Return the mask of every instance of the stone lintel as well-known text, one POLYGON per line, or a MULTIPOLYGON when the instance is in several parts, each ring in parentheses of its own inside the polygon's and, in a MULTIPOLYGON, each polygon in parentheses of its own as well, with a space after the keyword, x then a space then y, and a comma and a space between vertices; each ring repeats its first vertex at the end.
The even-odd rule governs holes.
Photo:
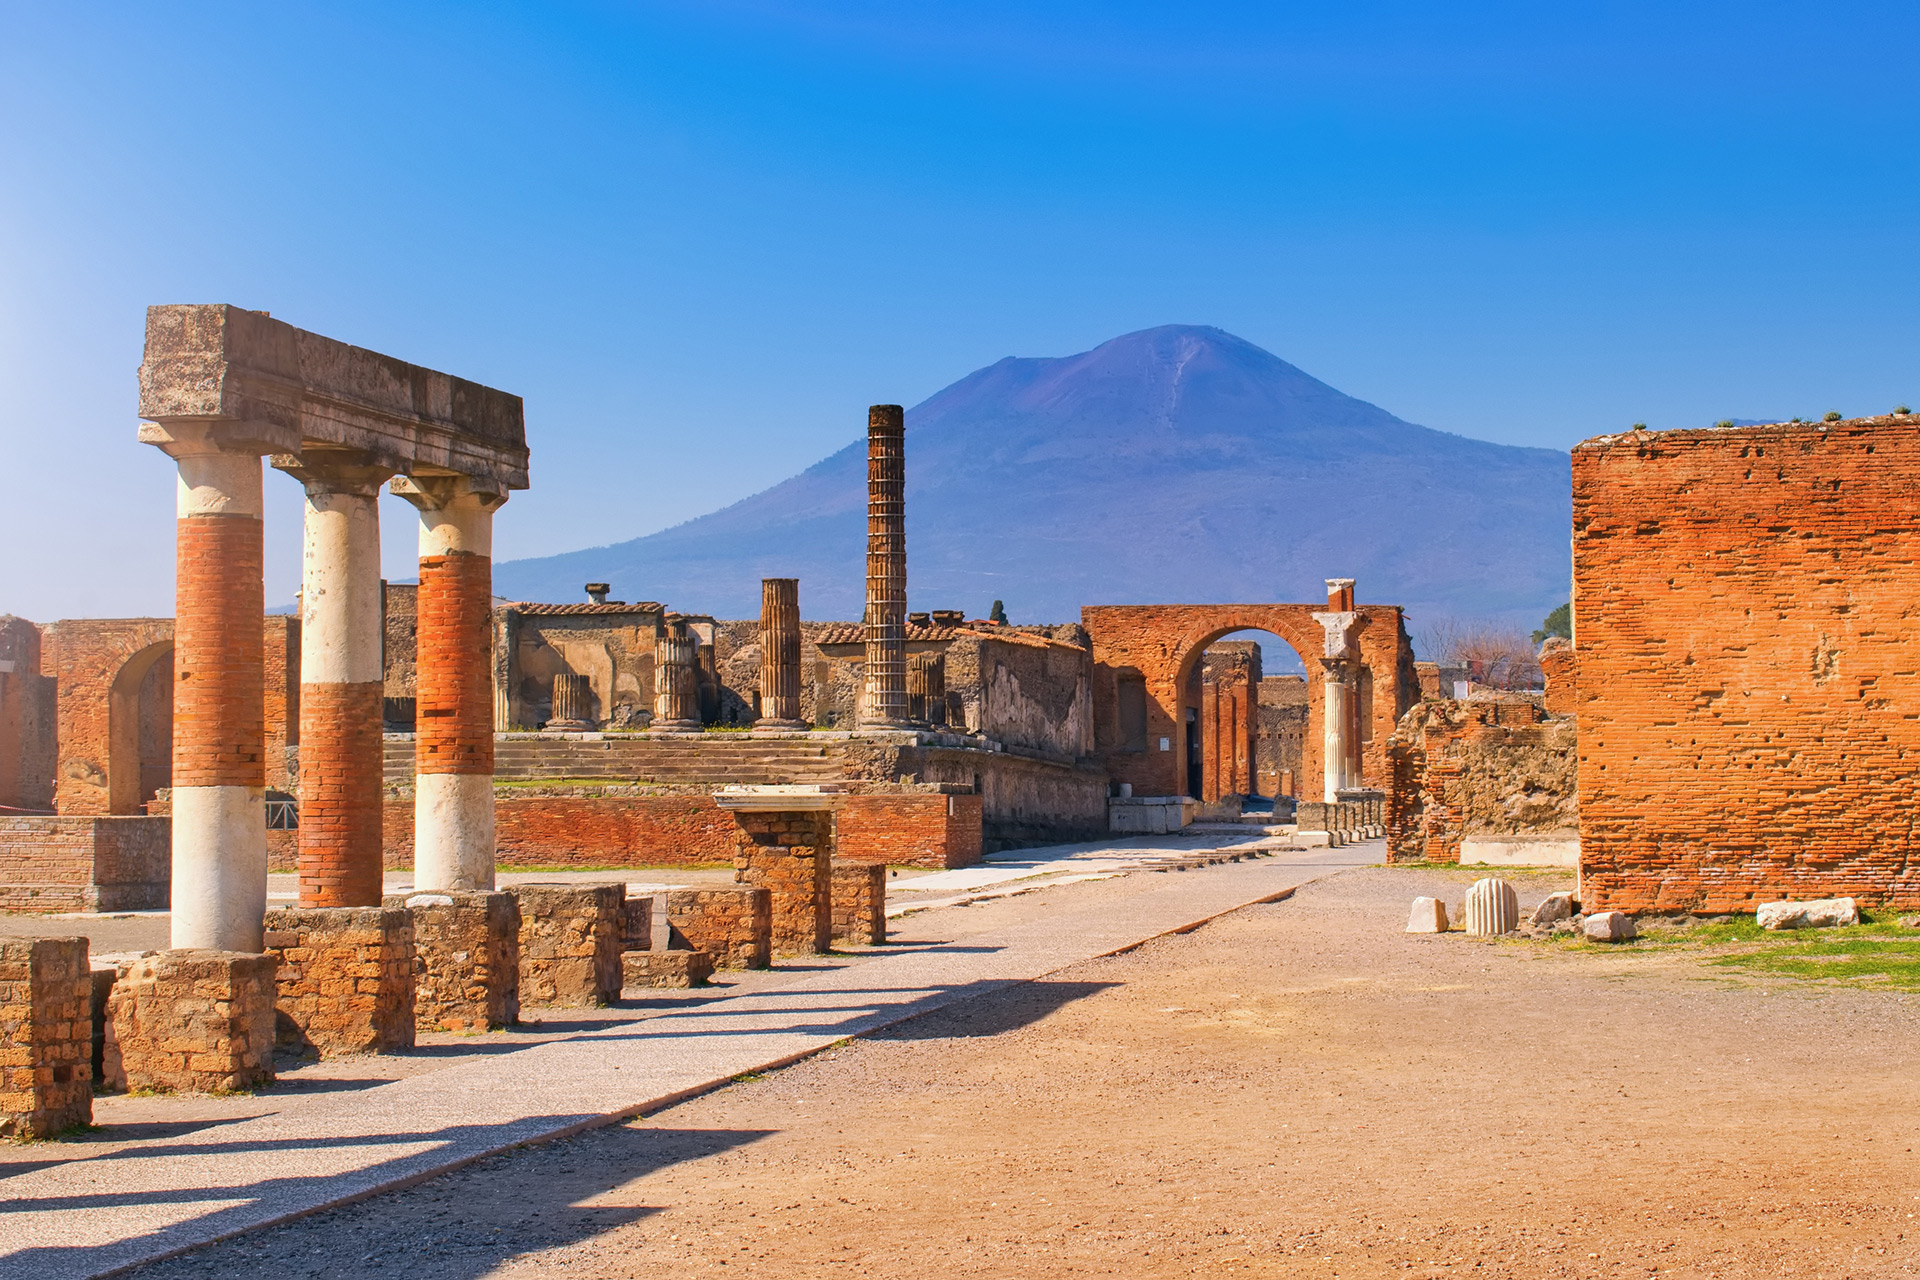
POLYGON ((844 796, 820 786, 797 785, 729 786, 714 794, 715 804, 721 809, 737 812, 792 812, 837 810, 843 804, 844 796))
POLYGON ((352 450, 394 472, 472 476, 512 490, 529 487, 523 404, 517 396, 296 328, 262 313, 223 304, 149 306, 140 384, 139 416, 158 426, 142 426, 141 440, 166 448, 175 422, 212 424, 227 447, 267 454, 300 455, 310 450, 352 450))

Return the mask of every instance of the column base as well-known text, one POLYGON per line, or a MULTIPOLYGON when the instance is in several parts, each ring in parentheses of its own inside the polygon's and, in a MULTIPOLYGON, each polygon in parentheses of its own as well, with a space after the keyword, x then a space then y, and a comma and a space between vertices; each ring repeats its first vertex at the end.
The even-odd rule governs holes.
POLYGON ((702 722, 695 720, 668 720, 654 719, 647 728, 649 732, 659 734, 697 734, 703 731, 702 722))
POLYGON ((619 883, 595 885, 537 884, 514 886, 505 891, 513 896, 519 907, 518 954, 520 1000, 523 1004, 550 1007, 603 1007, 616 1003, 622 985, 621 958, 626 927, 625 885, 619 883))
POLYGON ((776 719, 759 719, 752 724, 751 733, 756 735, 782 734, 808 731, 811 727, 808 722, 800 720, 776 719))
POLYGON ((389 908, 406 907, 412 912, 415 954, 415 1024, 418 1031, 481 1031, 503 1028, 519 1021, 519 910, 513 895, 499 892, 391 894, 382 904, 389 908))
POLYGON ((707 952, 719 967, 731 969, 768 969, 772 961, 772 913, 770 890, 750 885, 731 885, 669 891, 666 904, 670 933, 667 945, 707 952))
POLYGON ((885 906, 887 867, 883 864, 835 863, 831 869, 831 899, 832 941, 862 946, 875 946, 884 943, 886 935, 885 906))
POLYGON ((273 1082, 277 955, 197 949, 156 952, 125 963, 109 994, 103 1064, 105 1082, 115 1089, 166 1092, 238 1092, 273 1082))
POLYGON ((276 1041, 280 1047, 324 1059, 350 1055, 398 1052, 415 1045, 415 955, 412 917, 402 908, 275 909, 266 916, 265 944, 278 957, 276 1041))

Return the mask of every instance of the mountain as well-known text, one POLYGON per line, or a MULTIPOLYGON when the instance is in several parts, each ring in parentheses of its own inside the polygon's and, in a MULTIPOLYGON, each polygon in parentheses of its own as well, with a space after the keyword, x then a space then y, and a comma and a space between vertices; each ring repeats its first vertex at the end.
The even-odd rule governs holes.
MULTIPOLYGON (((963 378, 906 413, 909 598, 912 609, 955 608, 980 617, 1000 598, 1013 622, 1074 621, 1082 604, 1324 599, 1324 577, 1355 576, 1361 601, 1407 605, 1412 626, 1441 615, 1496 617, 1530 627, 1569 596, 1570 460, 1565 452, 1498 445, 1423 428, 1334 389, 1259 347, 1213 327, 1166 326, 1120 336, 1078 356, 1004 359, 963 378)), ((613 545, 495 566, 496 593, 518 599, 573 601, 587 580, 610 581, 616 598, 660 600, 675 608, 723 617, 757 617, 761 576, 799 577, 803 617, 858 619, 864 594, 865 441, 864 437, 792 478, 725 508, 652 535, 613 545)))

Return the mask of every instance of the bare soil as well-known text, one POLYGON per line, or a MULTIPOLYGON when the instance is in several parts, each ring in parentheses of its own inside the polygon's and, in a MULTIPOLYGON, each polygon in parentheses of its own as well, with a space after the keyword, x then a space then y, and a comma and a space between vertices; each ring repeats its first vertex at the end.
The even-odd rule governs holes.
MULTIPOLYGON (((1468 873, 1377 868, 1332 876, 1276 903, 925 1018, 632 1123, 499 1157, 414 1188, 228 1242, 137 1272, 145 1280, 207 1275, 468 1277, 859 1276, 906 1278, 1072 1276, 1897 1276, 1920 1268, 1920 1160, 1916 1156, 1920 996, 1728 971, 1683 948, 1598 949, 1400 933, 1416 893, 1461 900, 1468 873)), ((1516 875, 1527 903, 1565 881, 1516 875)))

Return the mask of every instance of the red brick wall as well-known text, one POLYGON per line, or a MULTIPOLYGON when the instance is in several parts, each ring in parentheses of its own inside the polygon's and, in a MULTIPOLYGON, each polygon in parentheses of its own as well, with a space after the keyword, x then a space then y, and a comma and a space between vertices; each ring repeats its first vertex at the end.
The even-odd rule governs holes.
POLYGON ((1558 716, 1575 715, 1577 704, 1577 664, 1574 648, 1565 640, 1558 637, 1548 638, 1537 657, 1545 680, 1545 707, 1549 714, 1558 716))
POLYGON ((310 684, 301 689, 303 733, 299 825, 300 904, 304 907, 377 907, 382 896, 382 684, 371 682, 362 684, 310 684))
POLYGON ((265 786, 292 793, 296 786, 290 767, 289 748, 300 745, 301 685, 300 650, 301 645, 300 618, 293 615, 273 615, 263 618, 264 678, 265 786))
MULTIPOLYGON (((496 826, 500 863, 542 866, 624 866, 729 863, 734 856, 736 823, 706 795, 500 797, 496 799, 496 826)), ((908 795, 848 796, 837 816, 836 857, 848 861, 944 867, 967 865, 979 861, 981 844, 980 796, 908 795)), ((390 869, 413 865, 413 800, 389 798, 385 803, 385 864, 390 869)), ((277 867, 289 866, 290 850, 274 862, 277 867)))
POLYGON ((0 910, 27 912, 147 910, 167 905, 170 876, 170 825, 164 817, 0 817, 0 910))
POLYGON ((1578 660, 1579 776, 1583 903, 1597 909, 1743 910, 1767 899, 1845 894, 1907 908, 1920 905, 1920 806, 1912 778, 1920 749, 1920 569, 1920 431, 1908 418, 1612 436, 1588 441, 1573 451, 1575 618, 1578 660))

